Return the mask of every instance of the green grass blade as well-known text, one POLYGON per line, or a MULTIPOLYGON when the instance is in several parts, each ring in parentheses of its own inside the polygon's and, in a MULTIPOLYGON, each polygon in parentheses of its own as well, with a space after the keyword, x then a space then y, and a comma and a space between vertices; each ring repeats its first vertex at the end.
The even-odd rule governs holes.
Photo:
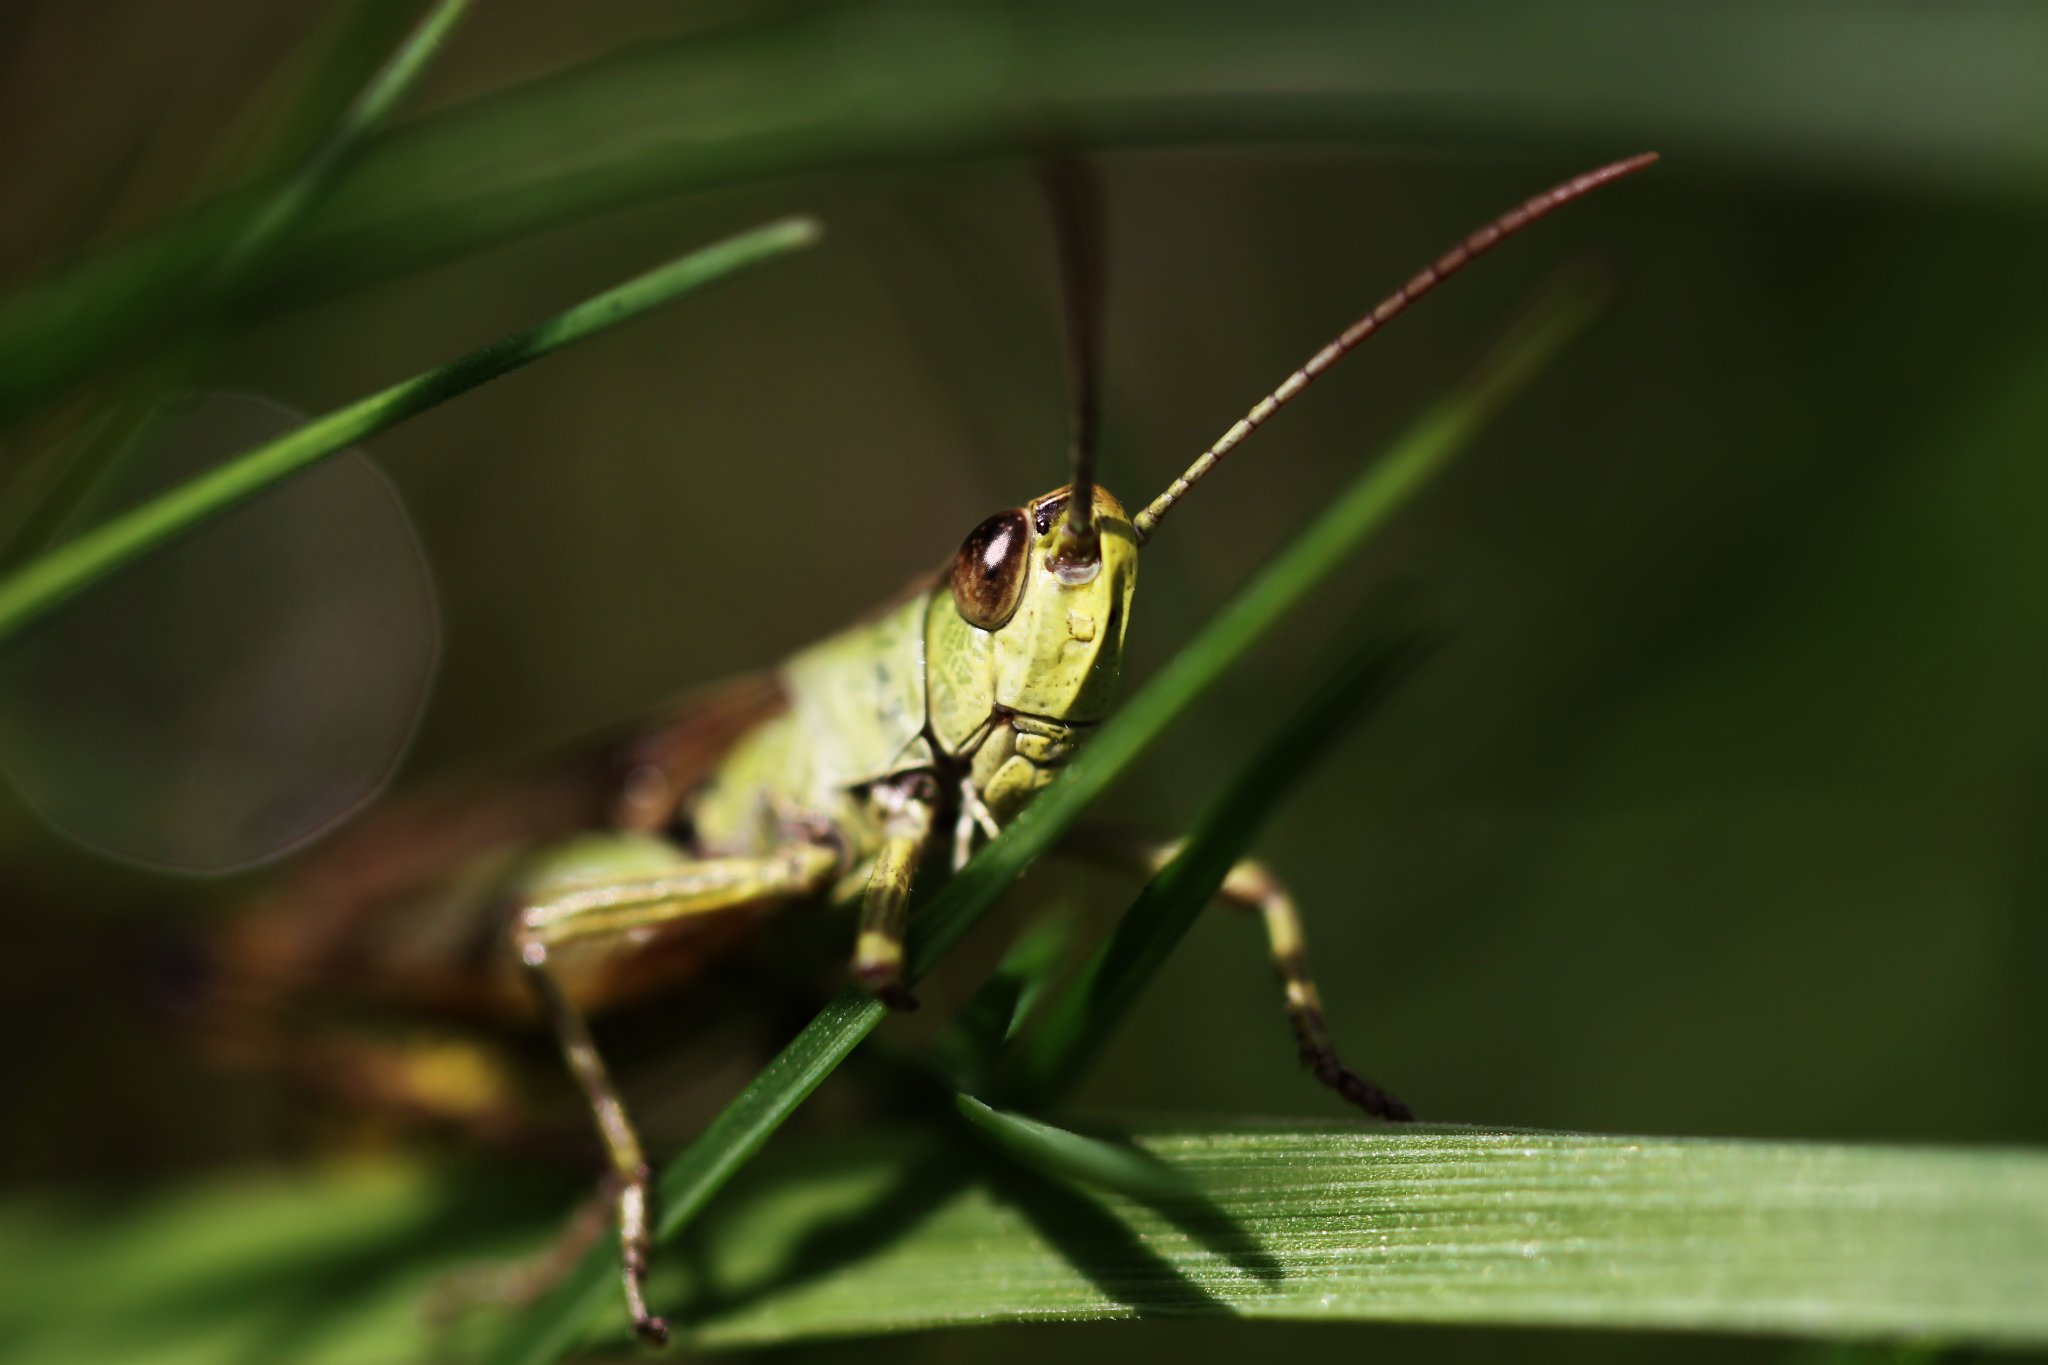
POLYGON ((1035 1119, 995 1108, 971 1095, 959 1092, 954 1098, 955 1110, 992 1148, 1042 1174, 1092 1189, 1139 1199, 1158 1199, 1188 1192, 1188 1183, 1178 1171, 1140 1148, 1094 1138, 1035 1119))
MULTIPOLYGON (((2040 202, 2048 171, 2048 88, 2027 56, 2048 44, 2048 12, 2034 6, 1884 7, 1882 14, 1809 0, 1679 10, 1588 0, 1549 8, 1546 22, 1474 26, 1437 7, 1334 6, 1296 12, 1287 23, 1221 0, 1177 6, 1169 42, 1151 10, 1048 0, 1024 8, 994 5, 822 7, 614 54, 409 123, 376 139, 270 282, 303 297, 351 287, 637 203, 721 186, 917 159, 1001 156, 1020 148, 1017 108, 1027 105, 1095 146, 1212 145, 1252 141, 1527 147, 1544 138, 1610 155, 1650 144, 1700 167, 1740 167, 1794 180, 1849 181, 2040 202), (1786 78, 1781 52, 1853 50, 1858 60, 1786 78), (1641 53, 1685 51, 1685 81, 1641 53), (1336 52, 1371 54, 1370 61, 1330 62, 1336 52)), ((43 279, 0 306, 0 415, 19 411, 77 374, 87 359, 54 368, 47 359, 81 318, 130 338, 160 329, 174 305, 160 286, 212 258, 238 211, 226 203, 204 207, 118 250, 43 279)))
MULTIPOLYGON (((1140 693, 1125 704, 1057 779, 923 908, 914 921, 907 964, 911 981, 919 979, 1118 776, 1274 625, 1415 495, 1591 316, 1593 302, 1572 293, 1553 303, 1505 344, 1475 378, 1424 416, 1391 451, 1361 474, 1328 510, 1285 547, 1140 693)), ((886 1010, 858 989, 849 989, 829 1004, 664 1172, 656 1241, 668 1241, 883 1018, 886 1010)), ((491 1359, 504 1365, 539 1365, 557 1359, 580 1340, 594 1314, 619 1295, 615 1247, 594 1249, 555 1295, 509 1328, 491 1359)))
POLYGON ((695 1344, 725 1347, 963 1323, 1169 1315, 1737 1331, 1824 1337, 1912 1336, 1961 1345, 2048 1346, 2048 1153, 1921 1149, 1451 1129, 1255 1126, 1140 1133, 1135 1141, 1187 1186, 1183 1197, 1137 1201, 1106 1194, 1060 1206, 973 1174, 973 1160, 913 1134, 874 1135, 766 1162, 702 1228, 703 1282, 720 1286, 680 1318, 695 1344), (801 1247, 806 1204, 823 1220, 849 1221, 847 1189, 889 1189, 891 1170, 930 1184, 933 1206, 875 1231, 873 1245, 822 1273, 799 1252, 766 1262, 761 1246, 801 1247))
MULTIPOLYGON (((1704 1331, 2048 1349, 2048 1153, 1463 1130, 1262 1123, 1113 1132, 1179 1183, 1135 1198, 1056 1187, 930 1128, 876 1128, 779 1149, 753 1167, 662 1266, 665 1289, 688 1279, 678 1324, 689 1346, 743 1347, 966 1324, 1166 1316, 1704 1331)), ((218 1180, 113 1206, 15 1198, 0 1206, 0 1325, 14 1361, 134 1365, 278 1358, 315 1362, 449 1358, 420 1315, 421 1298, 447 1273, 549 1232, 551 1220, 533 1191, 441 1170, 354 1165, 286 1178, 218 1180), (75 1286, 94 1284, 92 1311, 80 1311, 75 1286)))
POLYGON ((597 296, 546 321, 312 421, 291 434, 242 455, 55 548, 0 581, 0 646, 39 616, 96 581, 273 484, 402 421, 564 347, 610 329, 739 270, 814 243, 821 231, 811 219, 789 219, 750 231, 692 253, 597 296))
POLYGON ((1079 926, 1076 916, 1063 906, 1035 915, 1012 943, 993 972, 932 1047, 933 1067, 959 1088, 976 1089, 1036 1007, 1076 939, 1079 926))
POLYGON ((213 283, 218 287, 272 249, 292 231, 332 185, 337 173, 412 88, 469 7, 470 0, 436 0, 311 152, 264 199, 215 266, 213 283))
POLYGON ((1284 798, 1346 728, 1380 705, 1416 661, 1422 640, 1412 629, 1380 627, 1369 631, 1322 688, 1297 710, 1199 819, 1180 852, 1142 892, 1077 979, 1053 1003, 1012 1064, 1001 1071, 1001 1095, 1031 1109, 1043 1105, 1068 1088, 1218 892, 1230 868, 1247 855, 1263 825, 1284 798))
MULTIPOLYGON (((414 85, 468 8, 470 0, 439 0, 417 22, 309 150, 272 190, 254 200, 240 229, 209 264, 192 293, 218 295, 233 288, 246 272, 259 268, 268 254, 278 248, 331 188, 339 170, 414 85)), ((132 385, 128 396, 4 546, 7 567, 47 548, 65 526, 90 515, 106 489, 118 482, 120 462, 161 394, 198 372, 209 350, 211 301, 200 296, 188 310, 198 323, 156 370, 132 385)), ((120 333, 73 325, 61 332, 62 347, 73 348, 83 363, 120 341, 120 333)), ((46 350, 39 363, 50 364, 59 359, 46 350)))
MULTIPOLYGON (((0 422, 17 415, 37 399, 102 362, 165 320, 206 331, 224 300, 262 270, 328 195, 368 139, 408 94, 462 18, 472 0, 435 0, 295 165, 255 185, 193 209, 165 229, 104 259, 121 267, 107 275, 107 293, 65 286, 61 276, 12 299, 0 315, 30 324, 16 344, 0 341, 8 375, 0 383, 0 422)), ((189 346, 197 339, 188 333, 176 340, 189 346)), ((88 277, 98 267, 82 266, 88 277)))

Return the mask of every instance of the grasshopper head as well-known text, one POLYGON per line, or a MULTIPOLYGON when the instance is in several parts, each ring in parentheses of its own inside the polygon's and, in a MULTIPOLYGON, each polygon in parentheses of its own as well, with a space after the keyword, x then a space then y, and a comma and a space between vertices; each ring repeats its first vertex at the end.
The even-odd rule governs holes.
POLYGON ((969 760, 969 777, 989 817, 1005 822, 1053 777, 1114 701, 1132 594, 1139 580, 1139 543, 1124 507, 1101 488, 1083 485, 1088 516, 1074 517, 1072 485, 987 519, 968 534, 926 617, 926 689, 932 734, 945 752, 969 760))
POLYGON ((997 514, 974 528, 957 552, 948 578, 954 607, 964 624, 987 636, 994 705, 1005 712, 1075 725, 1103 720, 1112 704, 1137 569, 1137 544, 1126 510, 1107 490, 1091 488, 1093 547, 1077 557, 1068 544, 1070 488, 1057 489, 1020 508, 997 514))
POLYGON ((1003 822, 1050 781, 1112 704, 1137 571, 1137 541, 1125 509, 1101 487, 1084 485, 1088 516, 1076 518, 1071 485, 989 518, 971 531, 954 557, 945 586, 931 596, 926 630, 928 715, 933 736, 947 753, 969 760, 969 778, 990 817, 1003 822))
POLYGON ((969 534, 950 565, 948 588, 927 598, 926 647, 927 718, 932 736, 947 755, 970 760, 969 779, 990 815, 1000 823, 1043 787, 1112 704, 1136 576, 1138 549, 1185 494, 1255 430, 1372 334, 1465 265, 1562 205, 1656 161, 1646 153, 1597 168, 1534 197, 1467 237, 1311 356, 1133 517, 1094 481, 1098 404, 1100 222, 1092 184, 1071 160, 1054 161, 1047 177, 1061 250, 1074 395, 1069 485, 984 521, 969 534))
POLYGON ((971 532, 954 559, 949 578, 956 618, 934 617, 927 635, 931 714, 939 740, 950 749, 986 732, 988 718, 1023 717, 1026 724, 1083 725, 1104 719, 1112 700, 1136 572, 1137 551, 1171 509, 1235 447, 1345 355, 1466 264, 1563 204, 1654 163, 1650 152, 1596 168, 1530 199, 1469 236, 1334 338, 1249 411, 1135 517, 1094 481, 1099 313, 1095 264, 1098 231, 1092 187, 1069 167, 1052 178, 1069 304, 1069 329, 1076 388, 1069 485, 990 518, 971 532))

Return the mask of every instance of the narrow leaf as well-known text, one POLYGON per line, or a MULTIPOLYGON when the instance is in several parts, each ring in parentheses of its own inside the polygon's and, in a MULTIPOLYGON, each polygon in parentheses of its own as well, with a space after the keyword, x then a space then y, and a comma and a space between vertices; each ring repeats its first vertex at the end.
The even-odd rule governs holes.
POLYGON ((597 296, 542 323, 312 421, 288 435, 249 452, 52 550, 0 581, 0 646, 35 618, 91 584, 217 514, 314 463, 476 387, 564 347, 610 329, 743 268, 814 243, 821 229, 810 219, 788 219, 747 232, 681 258, 597 296))
MULTIPOLYGON (((344 179, 319 226, 291 249, 266 291, 274 304, 348 288, 631 205, 723 186, 922 159, 990 157, 1013 153, 1047 119, 1089 145, 1133 147, 1268 142, 1378 148, 1392 141, 1464 151, 1567 142, 1610 149, 1615 130, 1703 167, 2040 204, 2048 161, 2048 91, 2033 57, 2048 41, 2048 10, 2027 5, 1845 7, 1816 0, 1676 8, 1581 0, 1549 6, 1545 23, 1477 24, 1446 6, 1300 6, 1282 24, 1260 9, 1213 0, 1175 5, 1169 27, 1149 8, 1043 0, 1025 7, 987 3, 774 9, 771 19, 629 48, 408 123, 383 137, 344 179), (1783 52, 1852 51, 1857 60, 1785 72, 1783 52), (1643 54, 1684 51, 1686 79, 1643 54)), ((64 364, 48 359, 53 340, 87 314, 118 339, 160 328, 171 305, 160 284, 215 252, 226 207, 214 204, 116 251, 43 279, 0 306, 0 416, 23 409, 94 361, 65 347, 64 364)))
MULTIPOLYGON (((34 339, 21 346, 0 345, 10 373, 0 384, 0 421, 16 414, 36 397, 83 373, 161 322, 187 329, 175 341, 188 350, 215 324, 221 305, 268 265, 330 192, 361 149, 415 85, 468 9, 471 0, 436 0, 296 162, 252 187, 199 205, 155 236, 176 242, 175 250, 151 249, 148 237, 103 259, 129 267, 111 272, 108 294, 45 284, 12 301, 34 319, 34 339)), ((345 42, 327 65, 353 64, 356 55, 345 42)), ((316 78, 312 98, 320 99, 324 81, 316 78)))
MULTIPOLYGON (((227 294, 281 246, 332 186, 338 172, 411 89, 468 8, 470 0, 436 0, 297 163, 263 194, 233 201, 245 214, 239 224, 227 226, 219 253, 199 270, 179 273, 172 281, 187 301, 184 311, 194 326, 160 363, 129 383, 129 392, 58 476, 29 516, 0 546, 6 568, 47 548, 67 524, 91 514, 108 489, 119 483, 120 466, 161 395, 199 373, 217 329, 207 326, 218 297, 227 294)), ((86 358, 119 344, 122 332, 101 330, 77 320, 49 338, 39 363, 61 365, 66 352, 86 358)), ((326 69, 352 63, 355 54, 345 42, 324 64, 326 69)), ((321 102, 323 80, 315 79, 308 102, 321 102)))
POLYGON ((1089 1188, 1137 1199, 1157 1199, 1188 1193, 1188 1183, 1179 1172, 1141 1148, 1111 1143, 1021 1115, 997 1109, 969 1094, 956 1094, 955 1109, 991 1147, 1041 1173, 1089 1188))
POLYGON ((332 186, 334 179, 370 133, 383 123, 428 66, 469 6, 470 0, 436 0, 311 152, 258 204, 213 268, 216 288, 279 244, 332 186))
POLYGON ((1325 755, 1345 728, 1382 703, 1416 660, 1420 640, 1411 630, 1381 626, 1369 631, 1332 677, 1295 712, 1198 821, 1180 852, 1145 888, 1082 973, 1054 1003, 1007 1074, 1001 1093, 1030 1108, 1049 1102, 1074 1081, 1219 890, 1231 867, 1246 856, 1264 823, 1320 755, 1325 755))
POLYGON ((1003 956, 1002 960, 932 1049, 936 1068, 961 1088, 974 1088, 1027 1018, 1053 978, 1075 938, 1078 926, 1075 917, 1063 908, 1037 914, 1003 956))

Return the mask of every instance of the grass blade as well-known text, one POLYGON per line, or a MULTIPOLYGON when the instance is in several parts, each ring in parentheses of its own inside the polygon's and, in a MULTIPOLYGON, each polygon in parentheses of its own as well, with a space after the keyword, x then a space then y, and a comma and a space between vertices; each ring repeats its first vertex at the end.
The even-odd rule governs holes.
MULTIPOLYGON (((1011 1179, 1009 1163, 928 1128, 877 1128, 780 1149, 756 1165, 693 1231, 686 1249, 697 1288, 678 1324, 693 1347, 750 1347, 963 1324, 1168 1316, 1705 1331, 2043 1349, 2048 1335, 2048 1153, 1258 1122, 1110 1132, 1180 1183, 1160 1193, 1049 1196, 1046 1182, 1011 1179), (866 1216, 887 1200, 895 1217, 866 1216)), ((550 1224, 533 1193, 485 1176, 359 1163, 286 1178, 214 1180, 114 1207, 12 1198, 0 1208, 0 1324, 19 1361, 153 1364, 277 1358, 324 1362, 447 1358, 418 1311, 421 1298, 440 1278, 550 1224), (94 1284, 93 1312, 80 1312, 73 1286, 94 1284)))
MULTIPOLYGON (((183 221, 206 227, 176 252, 137 254, 138 271, 120 282, 131 297, 95 301, 56 294, 60 312, 38 334, 38 344, 8 350, 10 376, 0 384, 0 421, 17 414, 25 404, 14 399, 17 389, 30 399, 93 367, 136 338, 139 326, 163 316, 197 324, 193 330, 203 335, 223 300, 264 267, 328 194, 360 149, 416 84, 467 10, 471 0, 435 0, 296 164, 263 185, 202 208, 183 221)), ((178 343, 188 348, 200 343, 200 337, 187 333, 178 343)), ((23 302, 49 297, 32 290, 23 302)), ((57 525, 63 517, 54 513, 44 525, 57 525)))
MULTIPOLYGON (((772 20, 630 49, 413 121, 378 138, 265 288, 265 307, 345 289, 639 203, 736 184, 917 159, 1003 156, 1019 150, 1018 107, 1034 108, 1094 146, 1286 143, 1524 147, 1543 136, 1611 150, 1616 131, 1702 166, 1733 167, 1796 180, 1854 181, 2040 203, 2048 160, 2048 89, 2026 55, 2048 42, 2048 12, 2029 6, 1847 8, 1823 3, 1726 5, 1699 12, 1586 0, 1552 8, 1549 23, 1473 26, 1436 7, 1306 7, 1282 24, 1237 4, 1177 5, 1169 43, 1151 11, 1047 0, 1024 8, 987 4, 778 11, 772 20), (1778 53, 1853 49, 1857 62, 1788 78, 1778 53), (1641 53, 1686 51, 1686 81, 1641 53), (1372 53, 1372 61, 1330 62, 1336 52, 1372 53), (1612 40, 1589 48, 1581 35, 1597 30, 1612 40), (1253 73, 1292 73, 1278 84, 1253 73)), ((131 338, 161 328, 173 305, 159 286, 217 253, 231 204, 206 206, 118 250, 41 279, 0 306, 0 414, 20 411, 78 373, 82 363, 53 369, 45 355, 81 317, 131 338)))
POLYGON ((37 617, 101 578, 275 483, 400 422, 566 346, 608 330, 739 270, 816 242, 820 230, 814 221, 798 218, 767 225, 690 254, 599 295, 544 322, 314 420, 287 436, 241 455, 209 473, 95 527, 0 580, 0 647, 37 617))
POLYGON ((1907 1336, 1958 1345, 2048 1346, 2048 1154, 1474 1130, 1257 1126, 1140 1131, 1135 1144, 1186 1185, 1181 1199, 1105 1195, 1061 1209, 1009 1198, 1000 1182, 972 1178, 972 1158, 910 1133, 876 1134, 768 1162, 702 1230, 704 1281, 721 1287, 683 1323, 694 1345, 728 1347, 950 1324, 1168 1315, 1706 1330, 1832 1337, 1907 1336), (823 1218, 847 1219, 846 1187, 891 1188, 882 1170, 915 1171, 936 1193, 932 1207, 894 1228, 877 1228, 874 1246, 823 1275, 796 1256, 740 1268, 747 1247, 800 1247, 805 1195, 823 1218))
MULTIPOLYGON (((1560 298, 1508 341, 1475 378, 1424 416, 1391 451, 1361 474, 1329 509, 1285 547, 1140 693, 1123 706, 1064 772, 925 906, 914 921, 907 964, 910 981, 918 980, 1109 785, 1275 624, 1402 507, 1477 434, 1483 423, 1591 318, 1592 299, 1576 292, 1560 298)), ((668 1168, 661 1183, 656 1242, 669 1241, 883 1018, 885 1009, 859 989, 849 989, 831 1002, 668 1168)), ((529 1316, 511 1324, 490 1359, 503 1365, 540 1365, 557 1359, 580 1340, 595 1314, 619 1293, 615 1247, 593 1251, 559 1290, 529 1316)))
POLYGON ((292 231, 332 185, 337 175, 367 136, 382 123, 413 86, 468 9, 470 0, 436 0, 306 158, 264 199, 216 263, 209 283, 216 288, 258 261, 292 231))
POLYGON ((954 1096, 955 1111, 993 1148, 1036 1171, 1085 1188, 1117 1193, 1138 1199, 1158 1199, 1188 1192, 1188 1182, 1175 1170, 1142 1149, 1100 1140, 1021 1115, 999 1110, 963 1091, 954 1096))
POLYGON ((1036 916, 1017 936, 995 969, 932 1048, 932 1065, 956 1087, 975 1090, 1035 1009, 1076 938, 1079 927, 1075 916, 1062 906, 1036 916))
POLYGON ((1001 1094, 1030 1109, 1043 1105, 1068 1088, 1218 892, 1230 868, 1246 856, 1267 818, 1344 729, 1381 704, 1417 660, 1422 640, 1411 630, 1370 631, 1323 687, 1300 707, 1200 818, 1178 854, 1143 890, 1077 979, 1055 1001, 1002 1076, 1001 1094))

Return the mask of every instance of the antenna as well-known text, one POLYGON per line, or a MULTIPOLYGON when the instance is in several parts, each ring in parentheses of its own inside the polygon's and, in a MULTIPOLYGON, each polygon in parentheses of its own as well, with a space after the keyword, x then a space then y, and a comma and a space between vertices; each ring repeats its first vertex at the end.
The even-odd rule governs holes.
POLYGON ((1653 151, 1617 161, 1583 174, 1535 196, 1477 230, 1410 279, 1319 351, 1239 420, 1162 493, 1132 519, 1136 538, 1142 545, 1170 509, 1231 450, 1359 344, 1383 328, 1411 304, 1495 246, 1556 209, 1603 186, 1652 165, 1659 157, 1653 151))
POLYGON ((1099 532, 1094 513, 1095 463, 1099 429, 1101 340, 1104 290, 1103 253, 1103 219, 1097 183, 1085 164, 1069 153, 1048 157, 1041 167, 1041 181, 1055 234, 1063 306, 1071 408, 1070 451, 1070 495, 1062 518, 1059 541, 1047 564, 1064 582, 1086 582, 1094 577, 1100 566, 1099 532))

